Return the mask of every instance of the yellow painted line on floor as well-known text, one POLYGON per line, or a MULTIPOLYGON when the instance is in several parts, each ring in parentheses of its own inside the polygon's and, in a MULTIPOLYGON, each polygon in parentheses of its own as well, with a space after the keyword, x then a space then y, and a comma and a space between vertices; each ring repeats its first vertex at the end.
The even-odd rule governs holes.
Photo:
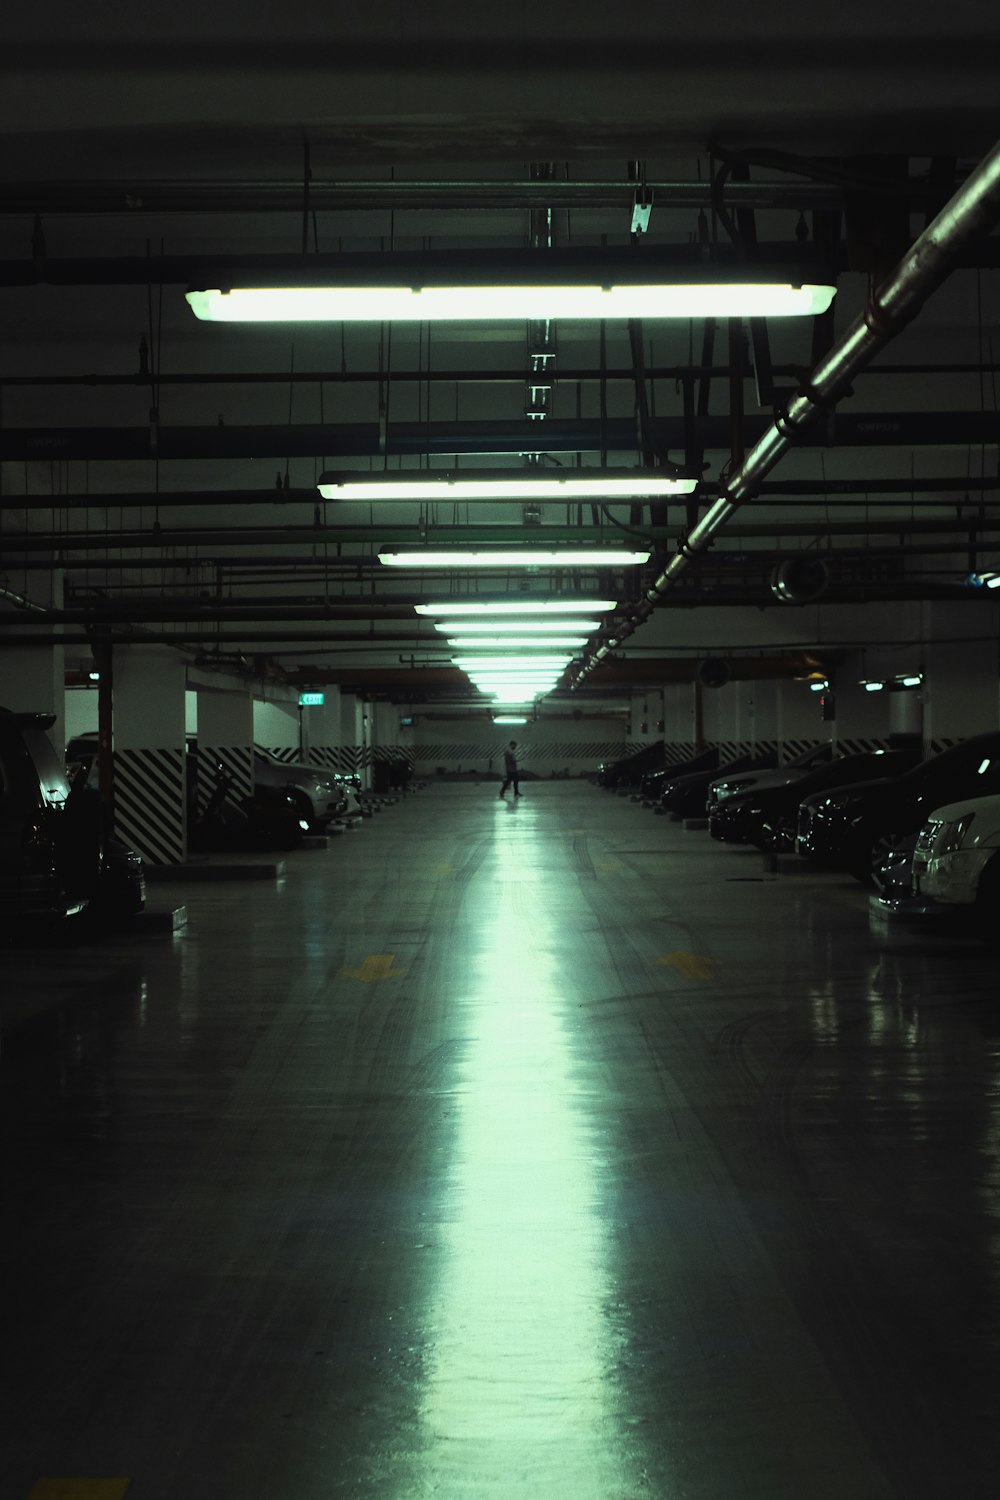
POLYGON ((716 960, 703 955, 682 951, 677 951, 661 957, 656 960, 657 965, 673 967, 683 978, 699 980, 709 980, 715 977, 716 960))
POLYGON ((597 868, 604 873, 614 874, 618 874, 623 872, 624 867, 619 860, 612 858, 601 859, 596 862, 597 868))
POLYGON ((394 969, 395 954, 373 954, 367 956, 359 968, 346 968, 341 971, 344 976, 364 982, 375 982, 398 976, 403 971, 394 969))
POLYGON ((36 1480, 26 1500, 122 1500, 131 1483, 131 1478, 91 1477, 47 1477, 36 1480))
POLYGON ((432 873, 438 873, 443 874, 452 873, 456 867, 450 863, 439 863, 430 867, 432 873))

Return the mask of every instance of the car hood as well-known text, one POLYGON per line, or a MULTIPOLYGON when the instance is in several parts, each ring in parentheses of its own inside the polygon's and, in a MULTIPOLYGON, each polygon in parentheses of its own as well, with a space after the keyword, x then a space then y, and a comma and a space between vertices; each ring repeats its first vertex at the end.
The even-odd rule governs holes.
POLYGON ((900 778, 883 777, 864 781, 850 783, 813 792, 802 799, 803 805, 812 805, 829 801, 843 801, 861 799, 868 800, 874 797, 885 797, 890 791, 894 793, 900 788, 900 778))

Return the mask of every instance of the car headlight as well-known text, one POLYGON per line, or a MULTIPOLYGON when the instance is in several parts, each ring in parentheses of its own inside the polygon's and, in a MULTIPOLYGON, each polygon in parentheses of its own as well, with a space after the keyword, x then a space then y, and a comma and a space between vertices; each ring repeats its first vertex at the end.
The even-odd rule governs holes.
POLYGON ((962 844, 970 826, 974 819, 975 814, 970 812, 961 818, 953 821, 942 821, 937 824, 937 832, 934 844, 934 854, 939 857, 952 852, 959 848, 962 844))

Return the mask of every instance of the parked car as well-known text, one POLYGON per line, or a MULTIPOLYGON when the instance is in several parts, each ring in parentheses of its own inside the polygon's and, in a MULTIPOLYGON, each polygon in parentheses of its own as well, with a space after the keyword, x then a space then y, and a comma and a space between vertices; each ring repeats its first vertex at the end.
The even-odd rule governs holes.
POLYGON ((805 796, 800 806, 795 850, 803 857, 849 871, 861 880, 870 883, 875 862, 904 835, 918 830, 936 809, 956 801, 1000 793, 1000 732, 977 735, 928 759, 897 780, 879 779, 833 791, 821 791, 805 796))
POLYGON ((291 796, 300 817, 304 818, 311 832, 320 832, 347 807, 347 795, 331 775, 321 770, 298 763, 285 762, 267 750, 254 746, 254 777, 257 785, 287 792, 291 796))
POLYGON ((795 845, 799 804, 804 796, 870 780, 874 770, 883 771, 887 777, 900 776, 913 768, 920 758, 919 750, 877 750, 842 756, 803 775, 787 779, 778 785, 759 784, 750 791, 731 796, 713 806, 709 818, 709 830, 712 837, 722 841, 754 844, 763 849, 775 851, 791 851, 795 845))
MULTIPOLYGON (((705 815, 708 786, 718 778, 718 767, 675 776, 661 784, 659 810, 676 818, 701 818, 705 815)), ((777 759, 774 752, 757 757, 746 755, 735 759, 725 767, 726 775, 731 777, 740 772, 764 772, 775 768, 777 759)))
POLYGON ((72 778, 47 735, 56 717, 50 714, 15 713, 0 708, 0 916, 7 924, 33 918, 59 918, 86 914, 95 921, 114 923, 142 910, 145 899, 145 879, 140 856, 105 831, 98 792, 80 767, 72 778))
POLYGON ((620 787, 635 787, 639 785, 642 776, 648 771, 662 767, 664 755, 664 741, 657 740, 629 755, 608 763, 602 763, 599 768, 597 779, 599 785, 608 789, 616 789, 620 787))
POLYGON ((1000 922, 1000 793, 948 803, 934 810, 918 833, 913 860, 913 890, 915 895, 940 907, 973 914, 992 932, 1000 922))
POLYGON ((720 758, 719 747, 712 747, 672 764, 646 773, 641 780, 638 793, 645 804, 651 806, 659 804, 664 788, 684 775, 703 772, 710 776, 717 774, 720 758))
POLYGON ((754 771, 748 770, 735 775, 728 767, 724 774, 710 783, 706 797, 706 811, 710 812, 715 804, 729 797, 763 786, 782 785, 794 777, 803 775, 823 765, 829 764, 834 757, 833 743, 827 742, 800 753, 773 770, 754 771))

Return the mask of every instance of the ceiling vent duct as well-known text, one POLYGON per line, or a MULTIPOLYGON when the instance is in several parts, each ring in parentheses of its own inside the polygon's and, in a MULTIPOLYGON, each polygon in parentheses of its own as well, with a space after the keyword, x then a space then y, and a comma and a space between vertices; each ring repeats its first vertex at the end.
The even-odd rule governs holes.
POLYGON ((811 602, 821 597, 828 589, 830 572, 827 562, 821 558, 798 557, 784 560, 775 567, 770 576, 770 592, 779 602, 799 605, 811 602))

